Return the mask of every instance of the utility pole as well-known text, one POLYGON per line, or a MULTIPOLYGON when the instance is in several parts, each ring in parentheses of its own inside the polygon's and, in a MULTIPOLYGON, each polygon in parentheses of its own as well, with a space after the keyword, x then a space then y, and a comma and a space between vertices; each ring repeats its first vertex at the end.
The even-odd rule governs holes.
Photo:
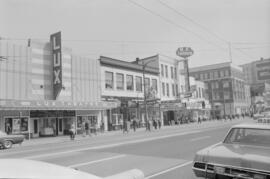
POLYGON ((229 55, 230 61, 232 64, 232 59, 231 46, 231 42, 228 42, 229 50, 229 55))
POLYGON ((144 103, 145 115, 145 119, 146 125, 148 121, 148 117, 147 102, 146 88, 145 81, 145 69, 147 65, 151 62, 155 61, 157 59, 151 59, 153 60, 148 60, 145 64, 143 59, 142 61, 142 66, 143 74, 143 78, 144 94, 144 103))

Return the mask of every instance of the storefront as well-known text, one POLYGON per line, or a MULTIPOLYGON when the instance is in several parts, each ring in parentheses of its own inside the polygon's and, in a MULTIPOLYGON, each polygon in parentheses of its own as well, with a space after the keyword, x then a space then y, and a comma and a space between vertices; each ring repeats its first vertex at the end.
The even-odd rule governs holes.
POLYGON ((77 102, 43 101, 37 101, 25 100, 21 101, 9 100, 0 100, 0 130, 4 131, 10 134, 23 134, 28 137, 43 137, 50 136, 67 135, 72 124, 77 124, 76 129, 77 133, 81 133, 85 123, 89 123, 90 127, 99 129, 103 127, 106 122, 103 116, 103 111, 109 109, 116 107, 116 104, 112 102, 77 102))
POLYGON ((177 124, 180 118, 181 119, 183 117, 185 110, 184 104, 178 101, 162 101, 161 105, 160 106, 161 111, 163 119, 163 124, 166 125, 170 125, 177 124))

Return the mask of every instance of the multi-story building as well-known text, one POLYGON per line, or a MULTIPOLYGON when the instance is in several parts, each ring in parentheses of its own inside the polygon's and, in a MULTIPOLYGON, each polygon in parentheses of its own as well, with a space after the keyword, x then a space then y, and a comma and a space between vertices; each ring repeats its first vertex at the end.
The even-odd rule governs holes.
POLYGON ((270 58, 266 59, 261 58, 260 60, 254 61, 253 62, 241 65, 243 69, 247 83, 250 85, 251 98, 252 106, 252 112, 254 113, 258 112, 262 110, 264 106, 269 106, 270 104, 270 99, 269 95, 270 91, 270 58))
POLYGON ((146 96, 147 103, 152 105, 147 105, 148 109, 148 118, 160 118, 159 110, 159 106, 156 102, 160 100, 159 73, 158 68, 148 64, 144 66, 140 64, 138 59, 134 62, 129 62, 115 59, 107 57, 101 56, 99 59, 101 66, 101 90, 103 100, 109 101, 110 100, 114 101, 118 101, 119 105, 118 107, 112 110, 107 110, 107 117, 110 124, 110 129, 115 129, 120 128, 125 120, 129 121, 133 120, 137 120, 137 123, 143 126, 145 123, 145 114, 144 96, 146 96))
POLYGON ((203 66, 192 68, 190 70, 190 75, 194 77, 198 80, 202 81, 206 83, 206 91, 205 95, 209 100, 211 104, 213 110, 212 115, 214 117, 222 117, 225 115, 234 115, 249 112, 250 104, 250 98, 249 87, 245 81, 244 74, 241 68, 229 62, 225 62, 227 63, 222 63, 218 64, 203 66))
POLYGON ((85 122, 91 125, 100 125, 106 123, 105 119, 103 115, 105 110, 116 107, 116 103, 101 101, 100 65, 98 61, 79 56, 73 55, 71 49, 61 46, 61 34, 58 33, 51 36, 51 42, 29 41, 27 46, 13 44, 7 41, 0 41, 0 54, 1 58, 0 63, 0 130, 6 131, 8 126, 12 127, 10 133, 23 134, 34 137, 50 135, 62 135, 67 134, 72 123, 76 124, 77 132, 80 132, 85 122))

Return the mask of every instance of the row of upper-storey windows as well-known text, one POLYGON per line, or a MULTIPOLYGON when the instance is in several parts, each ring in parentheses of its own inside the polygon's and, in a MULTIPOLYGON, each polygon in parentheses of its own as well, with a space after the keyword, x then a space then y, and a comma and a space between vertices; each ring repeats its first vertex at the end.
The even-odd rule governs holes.
MULTIPOLYGON (((164 77, 169 78, 169 74, 168 70, 169 70, 167 65, 165 65, 161 64, 161 76, 164 77)), ((173 79, 177 79, 177 71, 175 67, 171 66, 170 69, 170 78, 173 79)))
MULTIPOLYGON (((142 77, 138 76, 135 76, 135 83, 134 82, 134 76, 132 75, 126 75, 126 78, 124 78, 124 74, 120 73, 116 73, 116 89, 119 90, 124 90, 124 84, 126 80, 126 90, 130 91, 134 91, 135 88, 136 90, 137 91, 142 92, 143 90, 142 77)), ((114 89, 114 76, 113 72, 106 71, 105 74, 105 88, 108 89, 114 89)), ((157 79, 152 78, 152 84, 150 87, 150 78, 145 78, 145 87, 147 91, 151 88, 157 92, 158 92, 157 83, 157 79)))
POLYGON ((208 72, 197 73, 194 75, 195 79, 200 80, 216 79, 217 78, 229 77, 230 76, 229 71, 228 69, 224 70, 220 70, 208 72))
MULTIPOLYGON (((162 95, 165 96, 170 97, 170 87, 169 83, 164 83, 163 81, 162 86, 162 95)), ((172 96, 177 96, 178 94, 178 85, 176 84, 172 84, 171 86, 172 92, 172 96)))

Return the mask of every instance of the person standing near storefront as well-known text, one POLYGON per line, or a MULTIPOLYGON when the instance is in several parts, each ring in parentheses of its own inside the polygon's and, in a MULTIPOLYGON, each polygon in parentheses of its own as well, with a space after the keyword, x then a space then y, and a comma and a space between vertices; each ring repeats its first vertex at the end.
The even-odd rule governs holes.
POLYGON ((75 139, 75 124, 73 123, 71 124, 70 133, 70 139, 73 140, 75 139))
POLYGON ((137 123, 135 117, 132 122, 132 126, 135 133, 136 131, 137 123))
POLYGON ((11 134, 12 129, 11 128, 10 124, 8 123, 6 123, 6 129, 5 130, 8 135, 11 134))
POLYGON ((90 122, 85 122, 85 127, 86 135, 91 136, 90 132, 89 123, 90 122))

